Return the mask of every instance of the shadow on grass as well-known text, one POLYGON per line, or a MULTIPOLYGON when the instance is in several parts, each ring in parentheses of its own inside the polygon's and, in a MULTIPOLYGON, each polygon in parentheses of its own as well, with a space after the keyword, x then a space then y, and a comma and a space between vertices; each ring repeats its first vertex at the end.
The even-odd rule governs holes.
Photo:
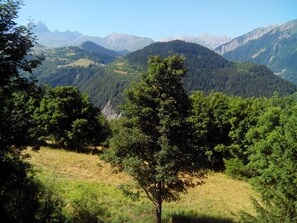
POLYGON ((201 216, 194 214, 184 213, 180 213, 182 214, 173 214, 168 218, 170 219, 164 219, 165 221, 163 222, 178 223, 235 223, 235 221, 234 220, 222 217, 206 216, 201 216))
POLYGON ((75 152, 85 154, 99 155, 103 153, 102 149, 99 149, 95 147, 86 147, 78 149, 78 150, 66 148, 60 148, 62 147, 57 144, 53 143, 46 143, 42 146, 46 146, 52 149, 63 150, 75 152))
POLYGON ((96 148, 82 148, 77 151, 75 152, 86 154, 98 155, 102 154, 103 151, 96 148))

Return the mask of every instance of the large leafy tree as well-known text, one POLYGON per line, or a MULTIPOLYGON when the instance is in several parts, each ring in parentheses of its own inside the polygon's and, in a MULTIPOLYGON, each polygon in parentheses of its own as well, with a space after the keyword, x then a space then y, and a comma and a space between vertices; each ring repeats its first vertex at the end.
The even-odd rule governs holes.
POLYGON ((194 186, 190 176, 196 175, 202 177, 204 173, 196 171, 198 167, 196 160, 198 156, 191 145, 191 128, 188 121, 191 108, 191 103, 184 89, 181 78, 186 74, 186 70, 183 65, 184 58, 180 56, 175 56, 167 58, 156 57, 150 57, 148 72, 142 76, 141 80, 133 84, 130 90, 126 91, 126 101, 123 107, 123 112, 124 116, 121 121, 111 140, 109 148, 106 155, 108 161, 125 171, 133 177, 156 207, 156 221, 161 223, 162 203, 166 201, 178 200, 180 192, 186 192, 187 186, 194 186))
POLYGON ((19 125, 26 121, 24 116, 30 114, 28 110, 26 115, 22 110, 21 102, 24 106, 27 100, 31 100, 39 94, 38 90, 33 81, 28 80, 20 77, 19 70, 31 71, 35 67, 41 62, 41 58, 37 58, 30 55, 30 51, 34 44, 35 39, 32 35, 30 27, 22 26, 17 26, 14 20, 17 16, 18 8, 19 10, 20 1, 0 1, 0 76, 1 74, 0 83, 0 138, 2 147, 11 147, 11 145, 19 145, 16 141, 15 133, 18 131, 20 135, 24 135, 28 127, 24 128, 19 125))
POLYGON ((41 133, 41 137, 50 139, 56 142, 64 148, 74 149, 78 150, 87 145, 94 145, 98 144, 106 139, 108 135, 108 127, 105 119, 98 108, 93 106, 93 105, 90 101, 89 96, 80 92, 76 87, 67 86, 65 87, 58 87, 48 90, 35 113, 35 117, 38 123, 39 129, 39 133, 41 133))
POLYGON ((40 62, 39 58, 35 59, 30 55, 30 50, 34 44, 34 38, 31 33, 30 27, 23 26, 19 26, 14 22, 20 5, 20 1, 8 0, 1 0, 0 3, 0 104, 0 214, 2 222, 34 222, 35 215, 39 207, 38 198, 39 185, 33 180, 30 174, 31 170, 31 166, 25 161, 22 151, 30 139, 30 130, 33 126, 32 119, 32 112, 38 100, 36 97, 39 91, 33 82, 20 77, 19 70, 31 71, 40 62))
POLYGON ((251 128, 247 134, 247 138, 250 142, 249 153, 250 153, 248 167, 253 173, 252 183, 260 193, 264 206, 257 205, 258 215, 257 222, 297 222, 297 171, 297 138, 296 131, 297 121, 296 104, 293 106, 286 105, 283 109, 281 106, 273 106, 267 109, 267 111, 260 116, 257 125, 251 128))

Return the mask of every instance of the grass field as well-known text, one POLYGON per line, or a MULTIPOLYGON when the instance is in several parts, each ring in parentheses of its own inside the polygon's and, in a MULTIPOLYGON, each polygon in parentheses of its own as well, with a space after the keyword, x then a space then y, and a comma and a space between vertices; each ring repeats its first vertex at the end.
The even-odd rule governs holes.
POLYGON ((84 59, 79 59, 73 62, 66 65, 62 65, 65 67, 74 66, 78 66, 87 67, 91 64, 95 64, 95 62, 89 59, 86 59, 82 58, 84 59))
MULTIPOLYGON (((78 153, 62 150, 44 147, 38 152, 29 151, 31 156, 30 161, 38 171, 38 175, 41 180, 55 185, 60 194, 67 203, 66 208, 74 202, 79 200, 85 202, 85 206, 101 211, 103 219, 108 222, 154 222, 154 207, 148 199, 142 193, 140 200, 134 201, 131 198, 124 196, 120 187, 121 184, 133 184, 133 180, 128 176, 123 173, 114 174, 111 166, 100 159, 100 156, 96 155, 82 153, 78 153)), ((194 223, 199 222, 237 222, 241 211, 254 215, 254 209, 250 197, 256 195, 253 191, 248 183, 232 179, 221 173, 210 173, 207 178, 205 184, 189 189, 187 194, 182 194, 179 202, 164 203, 163 210, 163 214, 164 222, 190 222, 194 223)))

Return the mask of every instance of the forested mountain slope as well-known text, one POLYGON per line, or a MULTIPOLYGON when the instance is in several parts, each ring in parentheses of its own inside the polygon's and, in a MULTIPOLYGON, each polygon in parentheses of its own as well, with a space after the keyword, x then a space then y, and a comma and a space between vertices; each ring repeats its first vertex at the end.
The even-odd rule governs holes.
POLYGON ((48 54, 42 66, 37 69, 34 74, 41 83, 48 83, 52 86, 65 85, 74 85, 90 95, 93 103, 98 106, 110 115, 117 109, 117 105, 121 103, 123 99, 122 94, 123 90, 128 87, 130 82, 139 78, 141 73, 147 69, 148 58, 153 55, 157 55, 165 57, 180 54, 185 57, 185 65, 188 70, 188 73, 184 80, 185 87, 189 93, 198 90, 209 92, 213 90, 223 92, 229 95, 239 95, 245 97, 255 96, 256 97, 265 96, 269 97, 273 95, 276 90, 280 95, 291 94, 297 90, 296 86, 275 75, 268 69, 264 66, 247 63, 235 63, 227 60, 218 54, 200 45, 177 40, 163 43, 158 42, 150 45, 142 49, 129 54, 125 57, 121 57, 106 65, 96 61, 95 54, 91 51, 82 51, 86 53, 82 56, 79 50, 74 52, 72 47, 55 49, 53 54, 48 54), (72 57, 80 56, 87 59, 86 64, 79 64, 74 62, 64 64, 68 54, 72 57))
POLYGON ((188 69, 188 73, 184 80, 186 89, 190 91, 200 90, 208 92, 214 90, 226 93, 230 95, 239 95, 245 97, 249 97, 253 96, 257 97, 264 96, 271 97, 276 90, 281 94, 287 94, 293 92, 296 86, 280 78, 264 66, 258 65, 251 63, 237 63, 231 62, 214 52, 200 45, 192 43, 187 43, 179 40, 166 43, 156 43, 134 52, 127 55, 125 58, 129 63, 141 65, 146 67, 148 58, 151 55, 169 56, 176 54, 181 54, 185 56, 185 65, 188 69))

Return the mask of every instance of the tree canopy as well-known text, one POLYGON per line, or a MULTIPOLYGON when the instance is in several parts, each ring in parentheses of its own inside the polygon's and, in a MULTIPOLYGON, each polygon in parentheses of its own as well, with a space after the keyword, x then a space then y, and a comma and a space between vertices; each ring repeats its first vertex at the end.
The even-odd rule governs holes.
POLYGON ((252 183, 260 193, 264 206, 258 206, 259 218, 260 222, 297 222, 297 188, 296 184, 297 176, 296 172, 297 168, 297 164, 296 160, 297 154, 297 144, 296 127, 297 123, 296 110, 296 105, 292 107, 287 105, 284 110, 279 106, 273 106, 267 109, 267 111, 260 116, 257 125, 251 128, 247 134, 247 138, 251 143, 249 150, 249 162, 247 166, 253 173, 252 183))
POLYGON ((121 168, 133 177, 156 207, 156 216, 157 222, 161 222, 162 202, 167 201, 178 200, 180 191, 185 193, 187 186, 193 185, 189 176, 195 175, 204 176, 201 172, 196 172, 198 166, 195 152, 191 144, 191 130, 188 120, 191 108, 191 104, 187 94, 183 87, 181 78, 186 74, 186 70, 183 66, 184 57, 174 56, 168 58, 154 57, 150 57, 148 73, 144 74, 139 82, 134 83, 130 89, 126 91, 126 101, 123 107, 124 116, 118 129, 111 140, 107 158, 112 164, 121 168))
POLYGON ((21 2, 16 0, 1 0, 0 3, 0 92, 0 210, 1 222, 12 222, 27 223, 38 222, 37 217, 42 206, 39 200, 40 184, 35 181, 33 177, 31 165, 25 160, 26 156, 22 152, 24 148, 31 140, 31 131, 34 127, 33 112, 40 98, 40 88, 36 87, 34 82, 20 77, 19 70, 29 71, 41 62, 39 58, 34 58, 30 56, 30 51, 34 44, 34 38, 31 32, 30 26, 19 26, 13 21, 17 18, 17 14, 21 2))
POLYGON ((49 88, 46 94, 40 103, 40 107, 35 110, 35 115, 39 128, 40 137, 54 141, 59 144, 62 148, 66 148, 78 150, 87 145, 97 145, 102 142, 107 138, 109 132, 106 121, 99 109, 93 106, 89 99, 89 96, 80 92, 76 87, 68 86, 64 87, 49 88))

